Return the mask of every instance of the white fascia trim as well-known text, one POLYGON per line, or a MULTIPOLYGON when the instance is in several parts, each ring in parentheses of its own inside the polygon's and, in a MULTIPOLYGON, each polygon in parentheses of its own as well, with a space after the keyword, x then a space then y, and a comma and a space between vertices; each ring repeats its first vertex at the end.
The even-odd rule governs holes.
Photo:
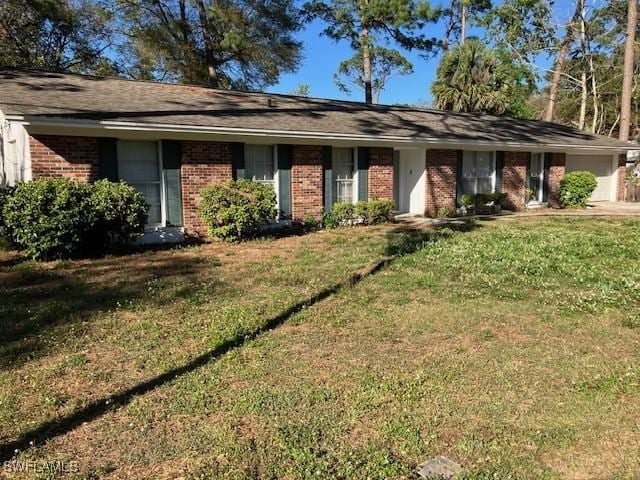
POLYGON ((632 144, 628 148, 599 145, 593 146, 579 146, 567 144, 548 144, 542 145, 518 142, 473 141, 455 140, 448 142, 444 141, 440 138, 419 136, 408 137, 404 136, 328 133, 320 132, 239 128, 198 126, 178 124, 167 124, 113 121, 95 121, 68 119, 34 117, 14 115, 8 115, 6 119, 21 123, 26 126, 81 128, 111 131, 162 132, 175 133, 206 134, 285 138, 306 140, 368 142, 416 145, 449 148, 459 147, 464 148, 474 147, 495 150, 497 145, 502 148, 525 149, 539 151, 555 150, 564 152, 568 151, 585 152, 618 152, 623 153, 632 148, 632 144))

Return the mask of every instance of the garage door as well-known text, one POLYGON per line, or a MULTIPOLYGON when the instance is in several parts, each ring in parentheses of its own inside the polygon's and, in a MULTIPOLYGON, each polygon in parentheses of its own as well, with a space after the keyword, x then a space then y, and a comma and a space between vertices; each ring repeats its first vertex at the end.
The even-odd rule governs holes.
POLYGON ((611 187, 612 181, 611 177, 612 171, 612 159, 611 155, 566 155, 566 172, 579 171, 590 171, 596 176, 598 185, 591 197, 591 201, 609 201, 611 198, 611 187))

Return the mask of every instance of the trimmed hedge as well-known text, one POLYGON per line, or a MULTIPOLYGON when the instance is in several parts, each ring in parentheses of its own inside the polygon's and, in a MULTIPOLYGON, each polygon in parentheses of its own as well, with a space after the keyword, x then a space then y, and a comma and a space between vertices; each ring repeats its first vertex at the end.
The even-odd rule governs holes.
POLYGON ((205 187, 200 194, 202 199, 199 208, 199 214, 207 227, 209 235, 228 241, 237 241, 256 234, 260 225, 272 222, 276 217, 276 193, 271 186, 247 179, 240 179, 236 180, 229 180, 205 187))
POLYGON ((123 183, 114 183, 104 180, 91 184, 71 180, 67 178, 37 179, 19 184, 7 198, 2 212, 7 233, 11 241, 26 257, 34 259, 46 259, 99 254, 115 244, 129 242, 143 231, 148 209, 143 196, 132 187, 123 183))
POLYGON ((394 202, 390 200, 381 200, 376 199, 366 202, 362 201, 354 203, 341 202, 333 204, 332 211, 324 216, 324 225, 328 228, 334 228, 339 226, 354 225, 369 225, 385 223, 392 220, 392 214, 394 207, 394 202))
POLYGON ((586 171, 568 172, 560 182, 560 202, 564 208, 585 208, 593 192, 597 186, 597 180, 593 173, 586 171))
POLYGON ((492 193, 464 194, 461 199, 461 205, 465 207, 472 206, 478 208, 492 203, 495 205, 502 205, 502 203, 506 198, 508 194, 501 192, 494 192, 492 193))

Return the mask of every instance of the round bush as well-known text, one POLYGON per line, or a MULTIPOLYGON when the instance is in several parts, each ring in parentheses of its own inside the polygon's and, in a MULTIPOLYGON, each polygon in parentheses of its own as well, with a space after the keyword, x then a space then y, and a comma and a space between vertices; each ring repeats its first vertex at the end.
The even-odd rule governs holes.
POLYGON ((76 253, 83 245, 87 231, 95 220, 89 207, 90 189, 89 185, 64 178, 55 179, 41 179, 19 184, 4 206, 4 219, 10 238, 27 257, 35 259, 43 259, 66 256, 76 253))
POLYGON ((201 202, 199 208, 199 214, 207 227, 210 235, 229 241, 236 241, 255 234, 260 225, 273 221, 276 216, 276 195, 274 190, 271 186, 245 179, 231 180, 205 187, 201 193, 201 202))
POLYGON ((3 211, 6 231, 12 242, 28 257, 34 259, 47 259, 81 255, 93 255, 103 253, 105 249, 116 243, 132 241, 143 230, 148 208, 143 196, 128 185, 101 180, 93 184, 74 181, 67 178, 54 178, 37 180, 19 184, 7 199, 3 211))
POLYGON ((597 180, 593 173, 586 171, 578 171, 566 174, 560 182, 560 201, 563 207, 568 208, 585 208, 590 197, 597 186, 597 180))
POLYGON ((114 183, 107 180, 101 180, 94 183, 91 187, 90 205, 94 220, 90 233, 92 239, 89 243, 105 250, 115 244, 124 244, 132 241, 143 232, 147 217, 149 207, 143 195, 131 186, 123 182, 114 183))

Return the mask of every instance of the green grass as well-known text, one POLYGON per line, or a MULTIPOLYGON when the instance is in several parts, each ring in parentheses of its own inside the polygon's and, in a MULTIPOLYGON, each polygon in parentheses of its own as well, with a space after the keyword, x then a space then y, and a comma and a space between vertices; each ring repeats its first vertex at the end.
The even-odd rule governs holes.
POLYGON ((77 460, 83 476, 223 478, 414 478, 417 464, 442 454, 466 466, 465 478, 636 478, 640 473, 640 300, 640 221, 623 219, 555 218, 480 223, 464 232, 443 229, 437 232, 400 232, 395 227, 343 230, 213 251, 202 249, 146 254, 133 261, 128 257, 44 266, 25 264, 5 268, 2 274, 16 276, 0 318, 13 316, 36 327, 32 335, 2 345, 4 356, 19 349, 14 343, 38 349, 16 355, 0 371, 0 427, 5 440, 95 398, 177 365, 228 338, 249 331, 288 306, 388 254, 400 255, 392 264, 353 287, 346 288, 293 316, 282 326, 70 432, 21 453, 21 458, 77 460), (71 292, 98 298, 98 306, 79 311, 71 292), (129 291, 136 264, 152 274, 129 291), (43 298, 30 307, 36 320, 19 311, 26 298, 43 298), (103 291, 105 265, 112 265, 113 286, 103 291), (166 261, 185 268, 163 279, 166 261), (50 324, 57 310, 67 321, 50 324))

